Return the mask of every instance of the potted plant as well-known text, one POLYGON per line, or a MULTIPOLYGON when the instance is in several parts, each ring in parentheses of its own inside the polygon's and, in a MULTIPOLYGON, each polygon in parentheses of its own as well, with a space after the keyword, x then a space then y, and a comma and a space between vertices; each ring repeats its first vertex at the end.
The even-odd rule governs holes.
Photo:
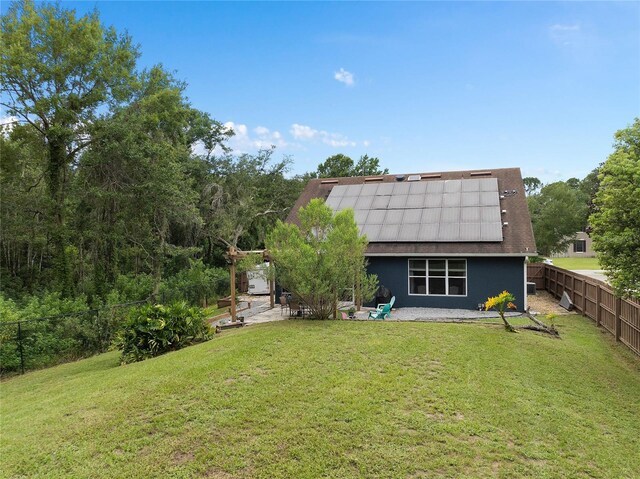
POLYGON ((348 317, 351 319, 355 319, 355 316, 356 310, 354 306, 351 306, 348 311, 348 317))

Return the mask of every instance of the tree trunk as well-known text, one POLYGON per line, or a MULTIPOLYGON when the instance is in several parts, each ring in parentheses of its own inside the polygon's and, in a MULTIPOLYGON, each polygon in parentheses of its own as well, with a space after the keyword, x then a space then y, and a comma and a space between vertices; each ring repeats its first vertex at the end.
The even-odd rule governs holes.
POLYGON ((68 159, 64 142, 56 138, 48 138, 48 148, 49 158, 47 176, 47 184, 52 203, 52 217, 54 224, 51 235, 51 240, 54 257, 53 261, 57 279, 63 296, 72 296, 72 288, 69 263, 66 251, 67 237, 64 206, 65 194, 65 171, 68 159))
POLYGON ((500 311, 499 310, 499 314, 504 323, 505 327, 506 330, 510 332, 518 332, 514 328, 507 320, 504 314, 504 312, 500 311))

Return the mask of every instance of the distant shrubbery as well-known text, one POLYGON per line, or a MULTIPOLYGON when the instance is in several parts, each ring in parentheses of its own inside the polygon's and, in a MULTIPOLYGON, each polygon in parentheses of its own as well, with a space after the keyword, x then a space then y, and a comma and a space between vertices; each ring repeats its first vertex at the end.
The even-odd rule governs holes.
POLYGON ((160 289, 159 300, 164 303, 179 301, 184 301, 193 306, 206 306, 221 296, 229 294, 230 281, 228 270, 222 268, 208 267, 200 260, 190 260, 189 268, 181 270, 173 276, 164 281, 160 289))
POLYGON ((109 321, 108 315, 104 314, 100 317, 95 310, 90 310, 84 297, 72 299, 63 299, 59 293, 47 293, 40 297, 30 296, 22 306, 11 300, 0 296, 0 370, 3 373, 20 370, 21 365, 18 335, 22 338, 22 353, 26 369, 33 369, 47 366, 63 361, 75 359, 106 350, 111 339, 107 325, 109 321), (20 324, 20 332, 15 321, 27 321, 20 324), (49 319, 36 320, 45 317, 49 319))
POLYGON ((210 339, 212 333, 201 309, 189 306, 184 302, 177 302, 170 306, 156 305, 147 305, 131 310, 126 321, 118 335, 116 342, 118 347, 122 352, 122 363, 130 363, 154 357, 170 351, 176 350, 194 343, 210 339))
POLYGON ((225 269, 206 267, 201 260, 190 262, 189 267, 163 281, 158 288, 160 292, 154 296, 154 277, 148 274, 128 275, 119 275, 112 290, 107 294, 104 303, 81 296, 71 299, 64 299, 60 293, 46 292, 40 295, 24 296, 19 302, 0 295, 0 373, 16 371, 21 369, 19 334, 22 340, 22 351, 25 369, 36 369, 105 351, 110 347, 116 332, 127 322, 131 305, 120 306, 129 303, 148 301, 166 304, 181 301, 191 306, 205 305, 214 301, 220 296, 228 294, 229 274, 225 269), (16 321, 28 321, 21 323, 19 332, 16 321))

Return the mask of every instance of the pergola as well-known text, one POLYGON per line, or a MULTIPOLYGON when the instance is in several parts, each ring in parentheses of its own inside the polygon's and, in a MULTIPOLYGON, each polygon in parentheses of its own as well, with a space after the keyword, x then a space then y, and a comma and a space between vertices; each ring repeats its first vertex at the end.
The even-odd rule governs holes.
MULTIPOLYGON (((250 255, 260 254, 264 260, 269 260, 268 249, 259 250, 243 251, 235 248, 234 246, 230 246, 226 255, 230 270, 230 275, 231 307, 230 305, 231 321, 234 322, 237 320, 237 309, 235 292, 236 286, 235 276, 236 272, 236 262, 250 255)), ((273 278, 269 277, 270 305, 272 309, 275 305, 275 287, 273 278)))

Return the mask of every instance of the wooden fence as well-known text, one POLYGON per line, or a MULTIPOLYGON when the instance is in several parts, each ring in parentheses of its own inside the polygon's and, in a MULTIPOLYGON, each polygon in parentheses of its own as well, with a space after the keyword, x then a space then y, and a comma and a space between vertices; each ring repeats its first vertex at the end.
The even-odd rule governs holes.
POLYGON ((604 282, 557 267, 541 263, 528 264, 527 271, 527 281, 536 283, 536 288, 546 290, 559 300, 564 292, 567 292, 577 312, 594 320, 597 326, 601 326, 615 337, 616 341, 621 342, 640 356, 640 302, 630 299, 623 299, 615 295, 611 287, 604 282))

